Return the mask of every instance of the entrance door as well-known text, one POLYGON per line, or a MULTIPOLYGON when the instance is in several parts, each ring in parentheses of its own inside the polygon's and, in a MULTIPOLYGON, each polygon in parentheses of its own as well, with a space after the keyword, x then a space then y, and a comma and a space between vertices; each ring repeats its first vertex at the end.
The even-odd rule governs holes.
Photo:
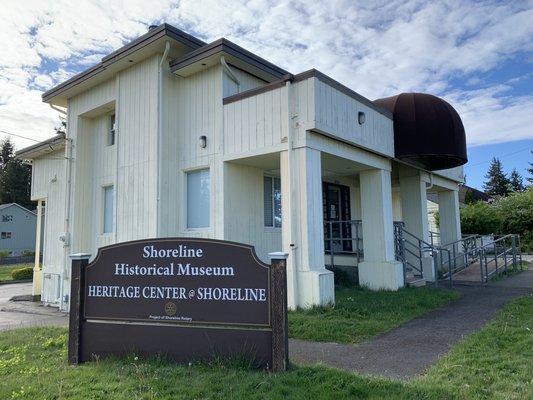
POLYGON ((326 240, 325 247, 326 251, 330 251, 330 244, 332 244, 334 252, 348 252, 352 251, 352 244, 351 240, 341 240, 351 238, 351 223, 347 222, 351 219, 350 210, 350 198, 349 187, 341 185, 323 182, 323 186, 324 222, 327 222, 324 227, 326 240), (330 234, 334 241, 330 241, 330 234))

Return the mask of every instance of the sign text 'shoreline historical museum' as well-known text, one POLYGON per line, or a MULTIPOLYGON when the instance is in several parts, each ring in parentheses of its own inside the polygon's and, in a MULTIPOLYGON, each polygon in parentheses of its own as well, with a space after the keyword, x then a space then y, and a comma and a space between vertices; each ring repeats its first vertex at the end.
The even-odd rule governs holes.
POLYGON ((256 366, 277 370, 285 370, 287 363, 287 320, 285 254, 274 256, 272 265, 265 264, 258 259, 252 246, 237 243, 206 239, 165 238, 125 242, 101 248, 93 261, 88 265, 89 255, 73 255, 69 344, 69 361, 74 364, 90 360, 96 356, 123 355, 134 352, 149 356, 158 354, 178 362, 187 362, 219 357, 245 356, 251 359, 256 366))

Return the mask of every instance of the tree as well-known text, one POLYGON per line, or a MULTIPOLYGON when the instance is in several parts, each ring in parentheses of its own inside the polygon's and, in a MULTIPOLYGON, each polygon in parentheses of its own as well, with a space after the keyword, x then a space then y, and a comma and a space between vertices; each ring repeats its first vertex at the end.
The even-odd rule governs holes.
POLYGON ((525 190, 522 177, 515 168, 514 168, 511 173, 509 181, 511 189, 514 192, 521 192, 525 190))
POLYGON ((485 176, 486 180, 484 184, 484 189, 487 194, 491 196, 506 196, 510 192, 509 188, 510 184, 509 180, 503 171, 502 164, 498 158, 492 158, 491 164, 487 173, 485 176))
POLYGON ((15 158, 14 153, 14 146, 10 139, 4 139, 0 144, 0 204, 7 203, 17 203, 31 210, 35 204, 30 200, 31 192, 31 167, 25 164, 20 160, 15 158))
POLYGON ((528 178, 527 176, 527 180, 531 186, 532 184, 533 186, 533 163, 529 163, 530 166, 527 170, 530 176, 528 178))

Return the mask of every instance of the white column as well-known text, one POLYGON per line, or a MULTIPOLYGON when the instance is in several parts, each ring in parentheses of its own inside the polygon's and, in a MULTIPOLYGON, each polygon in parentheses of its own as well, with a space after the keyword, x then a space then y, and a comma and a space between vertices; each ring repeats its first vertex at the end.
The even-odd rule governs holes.
POLYGON ((38 200, 37 207, 36 233, 35 252, 33 275, 32 296, 38 296, 42 294, 42 270, 40 264, 41 241, 42 219, 42 200, 38 200))
POLYGON ((403 267, 401 263, 395 260, 392 208, 391 177, 389 170, 374 169, 360 172, 360 179, 363 237, 364 260, 358 267, 360 284, 375 290, 379 289, 396 290, 404 285, 403 272, 403 267))
POLYGON ((322 196, 321 156, 320 151, 304 147, 292 150, 290 166, 288 151, 281 152, 280 164, 281 170, 282 212, 283 216, 282 231, 283 250, 289 253, 288 264, 288 299, 289 307, 309 307, 315 305, 324 305, 334 302, 334 290, 333 273, 325 269, 324 262, 324 242, 322 196))
POLYGON ((455 241, 461 239, 460 213, 459 208, 458 190, 443 190, 438 192, 439 214, 439 224, 441 239, 441 244, 444 245, 455 241))
MULTIPOLYGON (((404 166, 400 166, 399 177, 402 202, 402 216, 406 231, 421 239, 429 244, 429 226, 427 206, 427 198, 426 183, 421 177, 419 171, 404 166)), ((423 278, 427 281, 435 281, 435 276, 433 266, 433 259, 430 252, 422 253, 422 258, 416 257, 407 251, 406 257, 408 261, 417 268, 421 267, 423 272, 423 278)), ((407 245, 412 252, 418 255, 418 249, 408 244, 407 245)), ((416 239, 408 237, 409 241, 415 243, 416 239)))

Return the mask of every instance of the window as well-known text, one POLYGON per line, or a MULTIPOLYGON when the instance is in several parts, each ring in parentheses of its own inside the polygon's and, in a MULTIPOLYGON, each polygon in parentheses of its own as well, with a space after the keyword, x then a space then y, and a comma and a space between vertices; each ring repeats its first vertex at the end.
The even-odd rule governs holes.
POLYGON ((2 222, 12 222, 13 220, 13 216, 11 215, 2 215, 2 222))
POLYGON ((3 239, 11 239, 12 235, 12 232, 1 232, 0 238, 3 239))
POLYGON ((282 226, 281 201, 281 185, 280 178, 276 177, 272 177, 264 176, 264 223, 265 227, 274 227, 278 228, 282 226))
POLYGON ((114 145, 115 143, 116 123, 115 118, 115 114, 111 114, 109 118, 109 129, 107 139, 107 145, 110 146, 114 145))
POLYGON ((187 228, 200 228, 209 227, 210 221, 210 173, 209 169, 205 169, 201 170, 193 171, 187 173, 187 228))
POLYGON ((107 186, 103 188, 104 190, 104 201, 103 224, 103 233, 113 233, 114 205, 114 186, 107 186))

